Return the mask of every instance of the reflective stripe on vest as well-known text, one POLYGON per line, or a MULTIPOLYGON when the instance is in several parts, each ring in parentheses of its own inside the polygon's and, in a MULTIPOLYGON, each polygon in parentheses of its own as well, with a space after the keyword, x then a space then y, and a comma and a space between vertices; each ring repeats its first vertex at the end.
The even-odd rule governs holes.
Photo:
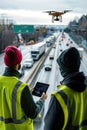
POLYGON ((64 124, 62 130, 64 130, 67 124, 68 119, 69 115, 68 117, 70 109, 70 103, 68 99, 67 101, 67 95, 62 91, 57 91, 59 92, 52 93, 57 99, 59 102, 62 108, 64 113, 64 124), (64 108, 65 109, 63 109, 63 108, 64 108))
POLYGON ((17 124, 23 123, 26 119, 26 117, 22 117, 22 119, 21 120, 17 120, 16 117, 16 96, 17 90, 20 86, 22 83, 21 81, 18 81, 15 86, 12 94, 12 118, 6 118, 6 119, 2 117, 0 117, 0 120, 4 122, 5 123, 12 123, 13 122, 17 124))
POLYGON ((70 109, 71 105, 70 107, 70 102, 67 95, 61 90, 57 91, 59 92, 55 92, 51 94, 54 95, 60 104, 64 113, 64 124, 62 130, 69 130, 67 129, 72 130, 81 130, 79 129, 84 130, 86 130, 87 128, 87 119, 82 121, 79 125, 72 126, 72 123, 71 125, 70 123, 68 128, 67 124, 69 120, 69 115, 70 117, 69 113, 70 115, 70 109), (66 129, 66 127, 67 127, 67 128, 66 129))

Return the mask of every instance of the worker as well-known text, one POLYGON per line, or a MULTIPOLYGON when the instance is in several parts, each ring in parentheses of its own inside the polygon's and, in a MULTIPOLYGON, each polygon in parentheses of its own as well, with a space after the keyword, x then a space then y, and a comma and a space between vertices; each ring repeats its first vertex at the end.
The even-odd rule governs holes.
POLYGON ((44 130, 87 130, 87 105, 86 101, 87 97, 87 83, 86 78, 83 72, 81 71, 80 70, 81 61, 80 59, 80 55, 78 51, 75 47, 72 47, 65 50, 61 53, 57 59, 57 64, 58 62, 59 69, 63 78, 59 85, 57 87, 57 91, 56 91, 52 93, 49 105, 48 110, 45 116, 44 122, 44 130))
POLYGON ((22 54, 20 50, 14 46, 7 46, 5 50, 4 56, 5 70, 3 74, 3 75, 0 76, 0 130, 33 130, 33 119, 35 119, 42 108, 45 100, 47 97, 47 96, 44 92, 38 102, 36 104, 33 99, 32 94, 28 85, 25 83, 19 80, 18 75, 19 77, 19 73, 18 70, 20 67, 22 59, 22 54))

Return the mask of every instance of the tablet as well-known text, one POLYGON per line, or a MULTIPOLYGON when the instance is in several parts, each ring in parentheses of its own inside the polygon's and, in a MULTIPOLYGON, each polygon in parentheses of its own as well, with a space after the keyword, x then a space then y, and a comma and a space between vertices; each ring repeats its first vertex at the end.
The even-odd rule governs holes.
POLYGON ((47 90, 49 86, 50 85, 45 83, 39 82, 37 82, 32 93, 33 95, 41 97, 42 93, 45 92, 45 94, 47 90))

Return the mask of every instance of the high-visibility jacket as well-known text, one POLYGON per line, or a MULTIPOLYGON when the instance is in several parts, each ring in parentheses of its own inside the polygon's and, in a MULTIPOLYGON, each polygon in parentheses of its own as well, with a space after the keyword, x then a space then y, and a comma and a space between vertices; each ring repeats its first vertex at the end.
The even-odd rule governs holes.
POLYGON ((55 92, 51 94, 54 95, 58 101, 61 106, 62 109, 64 114, 64 124, 62 130, 87 130, 87 89, 86 87, 85 91, 81 92, 74 91, 74 90, 70 88, 65 85, 62 85, 58 86, 58 92, 55 92))
POLYGON ((0 130, 33 130, 33 123, 32 119, 26 117, 21 107, 21 95, 22 91, 26 85, 27 84, 20 82, 22 81, 17 80, 19 79, 13 76, 0 76, 0 130))

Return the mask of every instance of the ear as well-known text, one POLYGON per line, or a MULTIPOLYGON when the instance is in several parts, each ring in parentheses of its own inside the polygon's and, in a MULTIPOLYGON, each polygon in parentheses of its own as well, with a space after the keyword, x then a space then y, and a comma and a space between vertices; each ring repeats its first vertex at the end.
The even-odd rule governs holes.
POLYGON ((15 64, 15 69, 18 70, 22 67, 20 66, 22 65, 18 64, 16 66, 15 64))
POLYGON ((18 71, 21 67, 21 64, 18 65, 18 71))

